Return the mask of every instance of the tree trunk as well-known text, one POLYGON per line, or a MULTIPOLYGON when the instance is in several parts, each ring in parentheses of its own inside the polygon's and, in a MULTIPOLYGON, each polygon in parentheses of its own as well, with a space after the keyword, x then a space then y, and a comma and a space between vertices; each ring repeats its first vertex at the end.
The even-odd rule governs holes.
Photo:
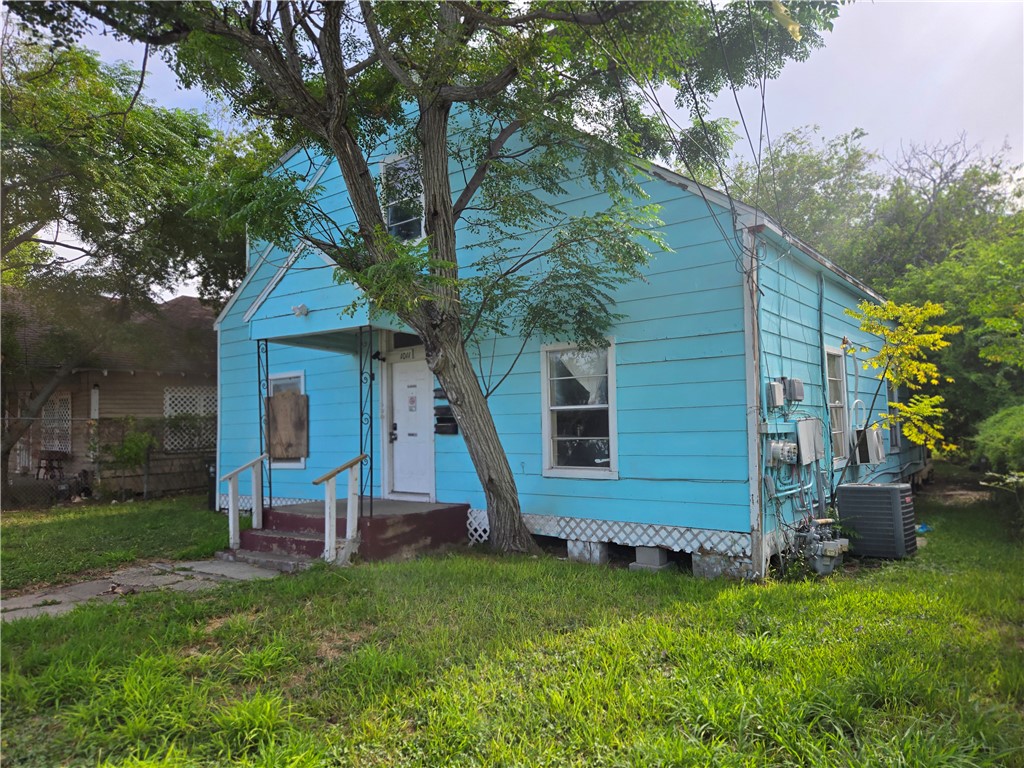
POLYGON ((434 287, 432 301, 423 305, 411 320, 424 340, 428 363, 441 384, 463 436, 485 495, 490 527, 490 543, 494 549, 504 552, 534 552, 538 549, 522 519, 515 480, 477 376, 465 348, 460 317, 461 304, 458 284, 458 256, 448 164, 448 125, 450 105, 437 98, 420 99, 420 123, 419 127, 421 174, 423 187, 425 228, 430 244, 432 257, 452 267, 431 267, 435 274, 450 281, 434 287))
POLYGON ((434 339, 424 338, 428 364, 442 386, 464 440, 485 495, 490 527, 490 543, 495 550, 503 552, 537 552, 538 548, 522 518, 515 480, 487 403, 463 343, 458 325, 454 323, 448 328, 433 332, 434 339))

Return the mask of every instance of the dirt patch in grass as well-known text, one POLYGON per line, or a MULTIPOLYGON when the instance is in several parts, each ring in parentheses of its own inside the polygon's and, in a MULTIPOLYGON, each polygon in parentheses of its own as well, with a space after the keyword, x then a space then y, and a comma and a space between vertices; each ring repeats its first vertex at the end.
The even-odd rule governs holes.
POLYGON ((932 489, 924 494, 929 499, 947 506, 966 506, 991 500, 991 492, 985 489, 951 485, 932 489))
POLYGON ((322 634, 317 637, 316 656, 327 661, 332 661, 350 652, 368 639, 375 629, 371 626, 367 625, 350 630, 344 630, 328 634, 322 634))

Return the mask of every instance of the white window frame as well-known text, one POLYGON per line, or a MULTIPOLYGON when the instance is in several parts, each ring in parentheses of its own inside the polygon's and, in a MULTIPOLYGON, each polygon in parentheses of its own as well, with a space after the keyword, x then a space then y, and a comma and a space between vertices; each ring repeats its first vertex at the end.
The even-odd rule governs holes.
MULTIPOLYGON (((902 424, 899 422, 890 422, 889 431, 889 454, 894 455, 900 453, 902 446, 902 424)), ((887 382, 887 390, 888 402, 900 402, 899 397, 899 388, 894 386, 887 382)), ((887 409, 890 413, 894 410, 887 403, 887 409)))
POLYGON ((825 353, 826 371, 825 369, 826 390, 823 394, 829 422, 830 432, 828 436, 829 444, 833 452, 833 469, 840 468, 848 461, 850 454, 850 444, 851 432, 846 361, 846 354, 841 348, 831 347, 825 347, 825 353), (841 444, 844 448, 843 455, 835 454, 834 446, 835 442, 831 433, 835 431, 835 426, 832 409, 838 406, 830 400, 829 396, 831 388, 829 385, 831 381, 839 381, 842 391, 841 395, 842 417, 842 439, 841 444), (829 369, 828 365, 830 356, 839 358, 842 375, 842 379, 833 379, 829 374, 829 369))
MULTIPOLYGON (((380 172, 382 213, 384 218, 385 227, 390 234, 391 225, 389 221, 391 207, 416 198, 404 198, 394 201, 389 201, 384 198, 386 173, 390 167, 408 160, 415 162, 416 158, 410 154, 388 156, 381 163, 380 172)), ((419 173, 420 183, 419 206, 420 215, 419 217, 420 231, 419 236, 403 239, 402 242, 417 243, 425 237, 425 201, 422 182, 422 173, 420 169, 419 173)), ((399 223, 404 223, 414 219, 406 219, 399 223)))
MULTIPOLYGON (((284 372, 275 373, 268 375, 268 386, 267 397, 274 396, 274 381, 295 379, 299 379, 299 394, 306 395, 304 370, 284 372)), ((270 460, 271 469, 297 469, 302 470, 306 468, 306 457, 293 460, 270 460)), ((311 429, 312 420, 307 412, 307 430, 311 429)))
POLYGON ((562 467, 554 465, 554 457, 552 449, 552 415, 554 411, 550 401, 550 386, 548 352, 578 349, 577 344, 556 344, 542 345, 540 370, 541 392, 543 457, 542 473, 543 477, 612 480, 618 480, 616 384, 615 363, 615 342, 611 339, 607 351, 607 372, 609 440, 609 464, 607 468, 562 467))

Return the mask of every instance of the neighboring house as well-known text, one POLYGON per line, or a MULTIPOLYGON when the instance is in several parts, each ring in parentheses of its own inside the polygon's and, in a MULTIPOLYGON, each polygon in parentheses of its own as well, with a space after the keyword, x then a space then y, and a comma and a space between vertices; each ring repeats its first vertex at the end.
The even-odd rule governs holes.
MULTIPOLYGON (((582 352, 558 340, 529 340, 517 360, 522 339, 497 337, 481 344, 480 376, 512 366, 514 371, 488 401, 517 483, 524 519, 532 533, 567 540, 570 556, 601 560, 609 544, 638 548, 638 558, 685 552, 699 573, 764 574, 768 559, 786 544, 797 521, 819 515, 814 500, 831 495, 858 428, 863 427, 878 383, 846 350, 880 346, 844 310, 880 297, 759 212, 667 170, 651 166, 643 174, 643 189, 660 208, 661 233, 672 250, 658 253, 644 270, 646 279, 624 284, 616 292, 616 311, 626 316, 611 329, 607 351, 582 352)), ((362 452, 371 455, 362 475, 361 493, 384 500, 484 506, 477 476, 416 338, 407 328, 350 309, 358 289, 334 282, 332 262, 312 248, 288 253, 266 245, 250 250, 248 275, 217 320, 220 389, 218 475, 223 476, 275 445, 261 496, 275 507, 323 498, 313 480, 362 452), (287 394, 292 415, 287 435, 273 418, 263 439, 264 398, 287 394)), ((922 455, 888 432, 879 433, 878 456, 852 466, 844 481, 897 481, 919 469, 922 455)), ((326 160, 308 183, 322 185, 324 205, 342 227, 353 219, 336 164, 326 160)), ((593 191, 567 173, 565 210, 604 209, 592 201, 593 191)), ((421 223, 396 204, 386 212, 396 234, 417 237, 421 223)), ((885 410, 887 398, 882 390, 871 413, 885 410)), ((465 177, 452 168, 453 195, 465 177)), ((227 505, 227 484, 221 483, 221 505, 227 505)))
MULTIPOLYGON (((214 313, 193 297, 177 297, 158 306, 154 314, 134 317, 134 343, 107 343, 86 357, 58 387, 11 454, 9 467, 13 485, 31 480, 76 482, 69 488, 94 487, 98 478, 110 492, 140 492, 144 481, 150 494, 205 488, 208 482, 205 461, 215 450, 216 378, 216 337, 212 329, 214 313), (145 430, 155 437, 148 469, 114 467, 109 452, 132 430, 145 430)), ((21 360, 4 362, 16 380, 5 384, 17 392, 17 401, 23 406, 60 365, 46 350, 45 336, 52 330, 33 320, 32 309, 13 292, 5 292, 5 313, 15 313, 22 319, 14 325, 21 360)))

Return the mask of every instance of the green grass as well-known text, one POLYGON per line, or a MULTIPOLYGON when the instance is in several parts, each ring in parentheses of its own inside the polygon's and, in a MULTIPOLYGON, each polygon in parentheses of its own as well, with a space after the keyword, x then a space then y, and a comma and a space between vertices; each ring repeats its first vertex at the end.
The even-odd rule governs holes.
POLYGON ((227 520, 224 515, 203 509, 204 499, 194 496, 151 501, 116 504, 78 504, 44 510, 5 511, 0 519, 0 542, 2 546, 2 566, 0 584, 5 592, 43 585, 63 583, 139 560, 160 558, 175 559, 196 559, 206 557, 228 545, 227 520))
POLYGON ((306 573, 194 595, 154 593, 3 627, 3 765, 8 766, 334 766, 686 766, 1024 766, 1024 559, 1019 545, 1006 539, 1002 518, 984 506, 939 508, 921 501, 918 515, 936 529, 916 558, 822 580, 757 585, 702 581, 677 573, 646 574, 533 558, 496 558, 468 555, 306 573))

